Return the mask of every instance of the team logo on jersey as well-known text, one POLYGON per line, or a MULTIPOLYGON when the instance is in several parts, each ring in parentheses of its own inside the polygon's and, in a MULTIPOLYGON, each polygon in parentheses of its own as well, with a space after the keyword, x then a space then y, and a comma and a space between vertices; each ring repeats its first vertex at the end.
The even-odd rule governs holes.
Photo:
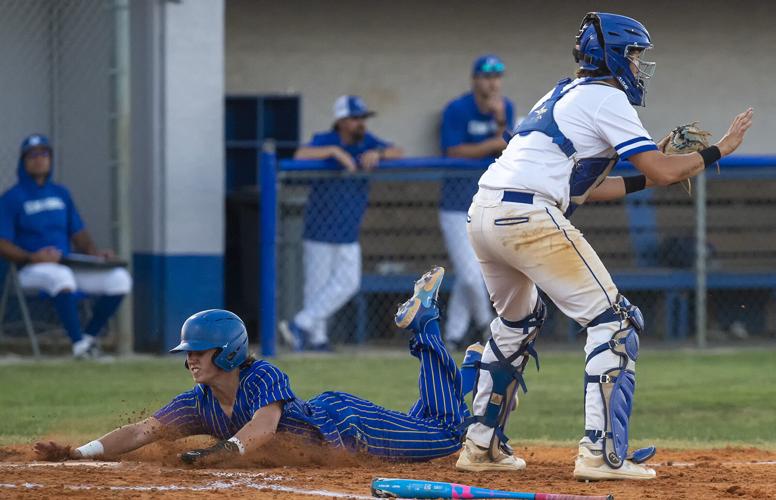
POLYGON ((49 197, 41 199, 26 201, 23 206, 26 215, 33 215, 42 212, 47 211, 64 210, 66 207, 64 201, 58 197, 49 197))
POLYGON ((467 125, 467 131, 469 135, 476 136, 491 135, 496 129, 497 131, 497 126, 494 120, 486 121, 470 120, 467 125))

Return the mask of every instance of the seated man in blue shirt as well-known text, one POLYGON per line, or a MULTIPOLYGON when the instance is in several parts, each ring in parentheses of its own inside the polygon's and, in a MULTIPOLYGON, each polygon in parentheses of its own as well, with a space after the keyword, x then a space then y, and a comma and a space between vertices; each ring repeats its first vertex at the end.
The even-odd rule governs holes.
POLYGON ((18 183, 3 194, 0 200, 0 256, 21 266, 19 279, 23 288, 44 291, 53 298, 56 310, 72 342, 72 351, 75 358, 93 357, 98 354, 96 338, 118 308, 123 298, 131 289, 132 281, 128 272, 121 267, 72 269, 59 262, 71 252, 71 243, 78 252, 108 258, 113 257, 110 251, 98 251, 83 223, 67 188, 51 181, 53 172, 52 149, 47 136, 32 134, 23 141, 18 162, 18 183), (100 297, 96 302, 90 322, 82 328, 79 318, 75 293, 78 289, 100 297))
POLYGON ((334 159, 344 171, 339 175, 317 180, 312 183, 304 215, 303 255, 304 265, 303 309, 297 313, 291 322, 282 321, 279 325, 281 336, 295 350, 330 351, 326 326, 327 319, 348 302, 359 289, 361 277, 361 251, 358 240, 360 227, 368 202, 369 182, 367 176, 357 174, 377 168, 381 160, 402 157, 402 150, 367 132, 366 119, 374 115, 360 97, 346 95, 338 98, 333 107, 334 123, 331 130, 315 134, 310 142, 296 152, 295 159, 334 159))
MULTIPOLYGON (((448 304, 445 338, 449 348, 460 350, 467 345, 466 333, 472 320, 478 331, 485 331, 494 316, 477 260, 466 233, 466 222, 467 212, 477 188, 478 174, 473 176, 471 172, 464 172, 459 176, 450 175, 443 180, 440 197, 440 224, 456 279, 448 304)), ((472 90, 447 103, 443 116, 441 134, 441 153, 447 157, 477 159, 494 159, 506 146, 502 136, 507 127, 512 128, 514 124, 514 108, 512 102, 501 94, 504 63, 495 55, 485 55, 475 60, 472 70, 472 90)))

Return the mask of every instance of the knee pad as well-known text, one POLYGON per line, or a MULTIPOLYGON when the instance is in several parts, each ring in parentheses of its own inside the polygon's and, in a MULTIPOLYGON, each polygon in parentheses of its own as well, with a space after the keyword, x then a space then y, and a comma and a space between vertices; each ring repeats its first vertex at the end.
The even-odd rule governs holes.
POLYGON ((586 435, 594 442, 602 438, 603 458, 611 468, 620 468, 627 458, 640 463, 652 457, 655 452, 654 447, 636 450, 633 455, 628 455, 628 438, 629 422, 636 382, 635 370, 629 368, 639 357, 639 335, 644 329, 644 320, 639 309, 620 295, 618 302, 591 322, 588 327, 606 323, 617 323, 618 327, 609 341, 594 348, 587 357, 586 365, 596 356, 606 351, 610 351, 619 357, 619 366, 610 368, 603 373, 592 375, 585 371, 585 398, 587 394, 587 384, 592 383, 598 384, 604 407, 605 429, 596 429, 586 430, 586 435))
MULTIPOLYGON (((479 423, 494 429, 489 446, 489 454, 494 460, 500 450, 508 454, 513 454, 508 444, 508 438, 503 432, 509 415, 517 406, 516 396, 518 388, 522 388, 525 394, 527 389, 522 375, 529 357, 534 357, 538 371, 539 367, 538 355, 534 347, 534 343, 546 318, 546 308, 540 297, 533 313, 517 323, 500 319, 507 327, 523 329, 526 335, 516 351, 509 356, 505 357, 492 337, 489 341, 489 345, 497 360, 489 363, 480 361, 475 363, 479 369, 489 371, 492 381, 492 390, 484 414, 472 416, 464 421, 462 427, 467 427, 473 423, 479 423), (521 357, 521 362, 516 366, 511 364, 521 357)), ((478 370, 477 378, 474 382, 474 396, 475 398, 480 375, 478 370)))

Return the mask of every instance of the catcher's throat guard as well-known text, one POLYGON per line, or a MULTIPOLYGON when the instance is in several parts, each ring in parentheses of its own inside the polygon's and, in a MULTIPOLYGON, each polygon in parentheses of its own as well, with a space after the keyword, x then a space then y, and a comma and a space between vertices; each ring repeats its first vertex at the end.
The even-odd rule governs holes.
POLYGON ((609 466, 616 469, 621 467, 626 459, 639 463, 646 461, 654 455, 656 450, 652 447, 635 450, 632 455, 628 455, 629 423, 636 383, 635 364, 639 355, 639 334, 643 332, 644 320, 640 310, 624 297, 620 296, 615 304, 588 324, 587 328, 606 323, 619 323, 619 327, 608 342, 593 349, 586 359, 587 366, 593 358, 606 351, 611 351, 619 357, 620 361, 619 367, 609 369, 600 374, 590 375, 587 368, 585 375, 585 396, 587 396, 587 385, 591 383, 598 384, 604 407, 605 429, 590 429, 585 431, 586 436, 594 443, 601 439, 604 459, 609 466))
MULTIPOLYGON (((539 367, 538 355, 534 347, 534 343, 547 316, 546 307, 540 297, 533 313, 520 321, 514 322, 500 319, 508 328, 522 329, 525 335, 516 352, 506 357, 492 338, 488 342, 497 360, 489 363, 478 362, 479 369, 489 371, 492 381, 492 390, 484 414, 471 417, 465 420, 461 427, 467 427, 473 423, 479 423, 494 429, 488 449, 489 456, 495 460, 500 451, 507 454, 512 455, 512 451, 504 431, 509 415, 518 405, 517 391, 519 386, 526 394, 527 388, 522 375, 529 357, 534 357, 538 371, 539 367), (518 366, 512 364, 519 359, 518 366)), ((474 397, 476 397, 477 388, 479 373, 474 385, 474 397)))

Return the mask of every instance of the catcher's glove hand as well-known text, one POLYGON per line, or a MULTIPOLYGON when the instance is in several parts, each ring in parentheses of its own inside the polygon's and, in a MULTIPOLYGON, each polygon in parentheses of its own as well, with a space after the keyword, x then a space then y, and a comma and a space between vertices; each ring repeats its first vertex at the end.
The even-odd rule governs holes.
MULTIPOLYGON (((663 148, 663 152, 668 155, 685 154, 701 151, 709 146, 709 139, 712 134, 702 129, 697 126, 698 122, 696 121, 691 123, 679 126, 671 131, 663 148)), ((681 183, 686 192, 691 196, 692 186, 691 179, 687 179, 681 183)))
POLYGON ((225 458, 230 455, 240 455, 239 447, 235 443, 228 441, 221 441, 208 448, 191 450, 181 454, 179 459, 187 464, 194 464, 203 462, 208 463, 225 458))
POLYGON ((709 139, 712 134, 709 132, 699 128, 697 121, 689 124, 681 125, 671 131, 663 152, 670 155, 677 154, 685 154, 693 152, 698 152, 709 146, 709 139))

